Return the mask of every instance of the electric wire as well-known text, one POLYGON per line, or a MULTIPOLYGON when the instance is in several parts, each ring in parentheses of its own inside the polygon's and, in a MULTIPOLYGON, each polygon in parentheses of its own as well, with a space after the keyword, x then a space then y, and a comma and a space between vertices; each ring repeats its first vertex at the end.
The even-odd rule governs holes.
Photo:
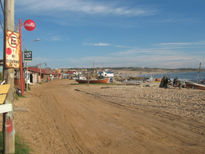
POLYGON ((2 0, 0 0, 1 9, 4 16, 4 10, 2 2, 2 0))
MULTIPOLYGON (((4 18, 4 10, 2 2, 2 0, 0 0, 1 10, 2 10, 3 20, 4 18)), ((0 23, 2 30, 3 31, 4 31, 4 27, 2 22, 0 17, 0 23)))
POLYGON ((0 18, 0 23, 2 30, 3 32, 4 30, 4 29, 3 25, 1 21, 1 20, 0 18))

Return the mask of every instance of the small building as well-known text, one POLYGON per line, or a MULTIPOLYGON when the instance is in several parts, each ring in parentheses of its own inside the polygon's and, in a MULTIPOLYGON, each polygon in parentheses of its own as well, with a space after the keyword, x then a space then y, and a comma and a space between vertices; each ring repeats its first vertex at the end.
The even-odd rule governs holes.
POLYGON ((51 77, 52 75, 52 79, 62 79, 63 76, 61 75, 63 74, 56 71, 51 71, 50 74, 51 77))
POLYGON ((25 70, 25 82, 29 84, 34 84, 39 83, 43 81, 47 81, 49 77, 50 80, 50 77, 53 77, 50 75, 59 76, 60 73, 57 73, 51 71, 51 70, 35 67, 28 67, 28 70, 25 70))
POLYGON ((100 71, 102 72, 98 72, 98 76, 100 76, 112 78, 114 77, 114 72, 108 71, 100 71))

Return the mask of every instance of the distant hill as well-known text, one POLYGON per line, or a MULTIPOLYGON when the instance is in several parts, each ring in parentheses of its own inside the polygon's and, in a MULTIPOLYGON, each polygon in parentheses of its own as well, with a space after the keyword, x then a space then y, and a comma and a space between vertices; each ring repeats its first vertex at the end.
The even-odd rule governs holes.
MULTIPOLYGON (((178 68, 174 69, 160 68, 148 68, 144 67, 146 68, 138 67, 104 67, 106 68, 101 67, 97 67, 94 69, 100 70, 107 69, 115 71, 134 71, 141 72, 139 71, 146 72, 196 72, 199 70, 196 68, 178 68)), ((83 70, 87 69, 89 70, 93 68, 65 68, 68 69, 80 70, 84 69, 83 70)), ((201 71, 205 71, 205 69, 201 69, 201 71)))

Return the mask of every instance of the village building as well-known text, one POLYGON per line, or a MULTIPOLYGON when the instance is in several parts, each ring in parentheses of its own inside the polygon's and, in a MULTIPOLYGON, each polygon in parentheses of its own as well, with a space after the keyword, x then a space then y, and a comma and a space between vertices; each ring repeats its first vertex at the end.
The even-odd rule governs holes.
POLYGON ((112 78, 114 77, 114 72, 108 71, 100 71, 99 73, 98 71, 98 76, 100 76, 112 78))
POLYGON ((62 77, 61 73, 56 72, 58 71, 53 71, 49 69, 45 69, 36 67, 27 67, 29 68, 24 71, 24 73, 25 83, 29 84, 34 85, 37 83, 45 82, 50 80, 57 79, 61 79, 62 77))

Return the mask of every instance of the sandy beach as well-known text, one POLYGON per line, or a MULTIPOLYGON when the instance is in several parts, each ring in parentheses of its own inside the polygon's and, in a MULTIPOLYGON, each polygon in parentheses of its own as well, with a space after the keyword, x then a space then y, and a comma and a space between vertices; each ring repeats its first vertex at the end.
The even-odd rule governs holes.
POLYGON ((159 83, 149 83, 142 85, 117 85, 105 86, 107 85, 101 86, 92 85, 86 86, 79 86, 78 89, 82 92, 89 94, 107 101, 113 103, 121 105, 128 107, 154 112, 154 111, 158 112, 168 112, 172 114, 178 115, 182 117, 192 118, 198 121, 205 122, 205 91, 199 90, 195 90, 183 88, 182 89, 176 88, 170 88, 166 89, 162 88, 159 88, 159 83))
POLYGON ((205 152, 205 91, 173 88, 169 89, 159 88, 159 83, 154 83, 148 87, 145 83, 143 86, 123 85, 79 85, 70 80, 58 80, 46 83, 32 87, 32 90, 26 93, 24 98, 17 99, 15 103, 16 108, 25 112, 15 112, 16 132, 24 137, 25 141, 32 147, 34 154, 38 153, 49 154, 86 153, 158 153, 195 153, 199 154, 205 152))

